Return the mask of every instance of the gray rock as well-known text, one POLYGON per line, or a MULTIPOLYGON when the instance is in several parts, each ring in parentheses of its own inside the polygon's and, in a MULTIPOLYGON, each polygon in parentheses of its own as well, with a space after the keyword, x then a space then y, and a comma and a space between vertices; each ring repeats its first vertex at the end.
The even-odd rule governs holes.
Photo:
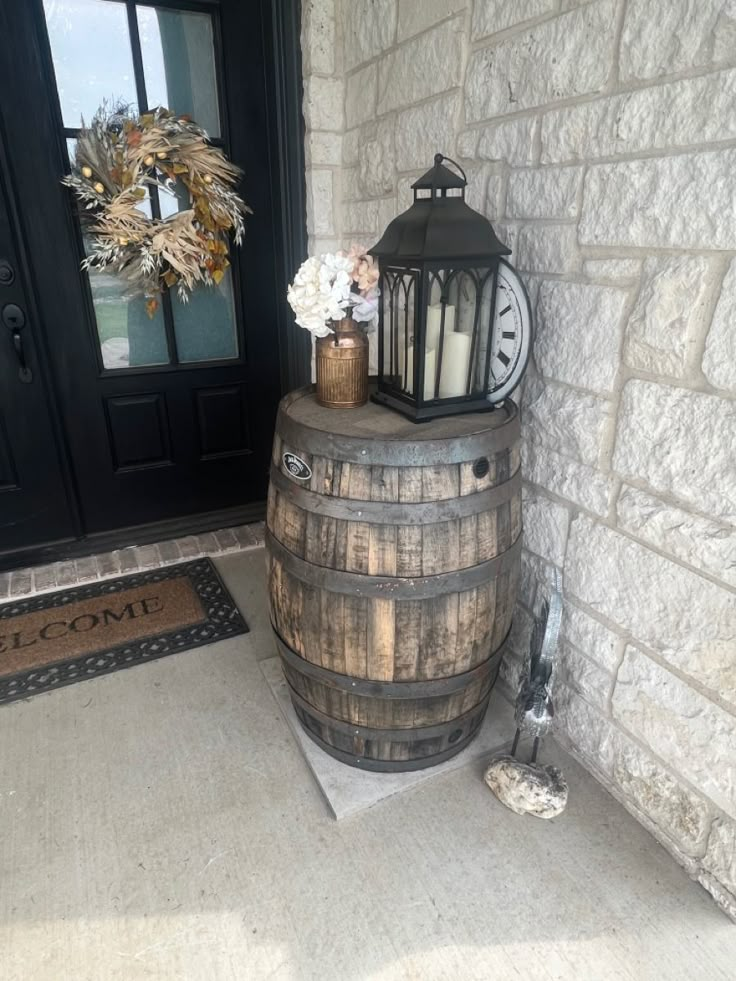
POLYGON ((516 813, 522 815, 526 814, 545 819, 549 819, 559 816, 565 809, 568 797, 568 787, 560 770, 556 766, 524 763, 508 755, 500 754, 492 760, 484 775, 485 782, 495 795, 503 804, 516 813))

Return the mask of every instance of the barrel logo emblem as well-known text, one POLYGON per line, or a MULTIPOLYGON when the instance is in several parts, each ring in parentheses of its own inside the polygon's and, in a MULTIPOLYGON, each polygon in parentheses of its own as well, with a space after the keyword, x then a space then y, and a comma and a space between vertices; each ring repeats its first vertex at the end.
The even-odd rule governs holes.
POLYGON ((311 468, 298 456, 292 453, 283 453, 283 464, 287 472, 295 479, 305 481, 310 479, 312 475, 311 468))

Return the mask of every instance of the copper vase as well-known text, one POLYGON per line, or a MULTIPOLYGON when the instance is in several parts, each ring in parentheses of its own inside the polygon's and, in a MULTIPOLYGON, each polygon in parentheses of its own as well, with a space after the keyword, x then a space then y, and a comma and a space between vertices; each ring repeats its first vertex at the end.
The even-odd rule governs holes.
POLYGON ((316 400, 320 405, 333 408, 353 408, 365 404, 368 398, 368 340, 366 335, 350 317, 332 323, 335 333, 316 340, 316 400))

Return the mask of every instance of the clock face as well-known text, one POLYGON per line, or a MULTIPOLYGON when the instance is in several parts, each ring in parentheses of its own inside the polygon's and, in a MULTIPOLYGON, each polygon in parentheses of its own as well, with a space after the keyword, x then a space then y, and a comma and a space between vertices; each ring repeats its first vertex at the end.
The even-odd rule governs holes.
POLYGON ((504 260, 500 260, 495 303, 495 311, 491 342, 491 355, 488 399, 493 403, 500 402, 510 394, 520 382, 526 367, 531 349, 532 333, 531 307, 526 291, 518 275, 511 265, 504 260))

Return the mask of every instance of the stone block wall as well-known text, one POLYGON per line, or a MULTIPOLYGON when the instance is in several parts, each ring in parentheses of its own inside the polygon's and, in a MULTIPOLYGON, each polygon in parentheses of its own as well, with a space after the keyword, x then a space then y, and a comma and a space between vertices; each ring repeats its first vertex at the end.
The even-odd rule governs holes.
POLYGON ((344 123, 345 80, 342 69, 342 49, 335 0, 302 0, 302 60, 304 88, 305 154, 306 169, 307 227, 310 254, 340 249, 339 237, 342 155, 344 123))
POLYGON ((306 108, 312 248, 376 240, 391 218, 411 203, 410 183, 429 167, 436 150, 459 160, 469 176, 468 201, 491 219, 529 285, 537 331, 532 365, 522 395, 525 491, 524 577, 505 680, 514 686, 528 643, 534 605, 554 566, 564 570, 565 613, 557 691, 561 740, 734 916, 736 908, 736 8, 730 0, 308 0, 305 5, 306 108))

